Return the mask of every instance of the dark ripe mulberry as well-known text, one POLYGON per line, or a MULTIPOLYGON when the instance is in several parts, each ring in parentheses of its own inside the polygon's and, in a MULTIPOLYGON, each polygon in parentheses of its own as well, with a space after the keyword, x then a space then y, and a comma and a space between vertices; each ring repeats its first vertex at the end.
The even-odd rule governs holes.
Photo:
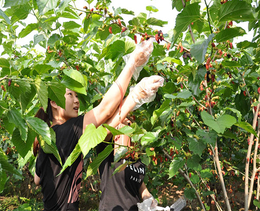
POLYGON ((8 82, 8 86, 10 86, 12 82, 12 79, 9 79, 8 82))

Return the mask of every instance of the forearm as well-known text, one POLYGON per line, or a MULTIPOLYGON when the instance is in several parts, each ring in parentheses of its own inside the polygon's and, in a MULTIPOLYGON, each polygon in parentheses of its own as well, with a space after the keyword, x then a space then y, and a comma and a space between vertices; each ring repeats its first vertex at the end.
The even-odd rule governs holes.
POLYGON ((150 198, 152 196, 150 192, 148 190, 145 184, 143 183, 145 182, 143 182, 139 190, 140 195, 143 201, 144 200, 150 198))
POLYGON ((119 106, 116 111, 113 115, 106 123, 107 124, 113 127, 115 127, 121 123, 121 121, 125 119, 130 111, 132 111, 136 104, 130 95, 128 95, 124 100, 121 109, 121 113, 119 106))
POLYGON ((134 71, 134 66, 130 64, 127 63, 126 65, 116 80, 116 82, 112 84, 112 85, 109 89, 104 96, 102 101, 100 105, 102 107, 107 111, 104 112, 108 113, 108 117, 110 117, 115 111, 119 105, 121 101, 121 98, 124 96, 134 71))

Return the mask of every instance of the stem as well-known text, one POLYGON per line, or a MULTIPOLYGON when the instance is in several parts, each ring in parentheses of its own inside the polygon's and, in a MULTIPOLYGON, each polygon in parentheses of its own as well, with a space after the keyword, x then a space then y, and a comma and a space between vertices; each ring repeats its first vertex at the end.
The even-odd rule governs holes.
MULTIPOLYGON (((194 185, 191 181, 188 175, 186 174, 185 173, 182 169, 179 168, 178 170, 181 175, 182 173, 182 175, 188 182, 195 191, 195 193, 197 197, 197 199, 198 199, 203 210, 206 210, 199 194, 197 191, 196 187, 194 185)), ((173 160, 171 156, 163 149, 163 152, 168 159, 173 160)))
POLYGON ((8 75, 7 75, 2 78, 0 78, 0 81, 4 80, 8 78, 8 75))
POLYGON ((226 189, 225 184, 222 173, 219 159, 218 152, 218 148, 217 141, 216 141, 214 154, 212 155, 214 155, 214 159, 216 163, 218 172, 219 174, 219 178, 223 192, 224 196, 224 199, 226 203, 227 209, 229 211, 231 211, 231 207, 229 201, 226 189))
MULTIPOLYGON (((248 188, 250 187, 248 186, 249 180, 249 161, 251 153, 252 145, 253 140, 254 136, 255 135, 251 134, 250 137, 248 149, 247 154, 246 160, 245 173, 245 211, 248 211, 250 203, 249 198, 249 192, 248 188)), ((256 112, 255 112, 253 121, 253 125, 252 126, 255 131, 256 125, 260 103, 257 106, 256 112)), ((260 94, 259 97, 258 101, 260 102, 260 94)), ((252 108, 253 110, 255 109, 253 108, 252 108)))
POLYGON ((252 197, 254 184, 255 176, 257 172, 256 163, 257 156, 258 146, 258 138, 260 134, 258 129, 257 140, 255 144, 254 156, 253 165, 253 170, 251 178, 250 187, 249 195, 248 200, 249 204, 248 207, 250 207, 250 205, 252 197))

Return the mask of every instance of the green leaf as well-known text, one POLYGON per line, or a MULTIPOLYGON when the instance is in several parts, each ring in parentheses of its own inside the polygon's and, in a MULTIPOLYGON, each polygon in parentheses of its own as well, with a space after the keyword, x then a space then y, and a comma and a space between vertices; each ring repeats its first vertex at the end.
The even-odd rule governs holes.
POLYGON ((92 17, 91 15, 88 19, 87 16, 84 20, 84 24, 83 22, 84 25, 84 29, 83 27, 85 33, 87 33, 89 27, 92 22, 92 17))
POLYGON ((66 92, 66 88, 62 83, 56 82, 51 82, 53 83, 49 84, 48 89, 48 96, 51 100, 55 101, 57 105, 63 108, 65 108, 65 97, 64 97, 66 92))
POLYGON ((187 167, 195 170, 199 168, 200 164, 199 165, 201 158, 198 156, 200 155, 193 155, 192 157, 187 160, 187 167))
POLYGON ((89 164, 87 171, 86 178, 97 173, 97 170, 102 162, 103 162, 103 160, 107 158, 114 149, 112 145, 108 145, 102 152, 98 154, 98 157, 94 159, 92 163, 89 164))
POLYGON ((11 23, 10 18, 9 20, 8 16, 4 13, 5 12, 0 9, 0 16, 2 16, 6 22, 6 23, 10 25, 11 23))
POLYGON ((50 129, 47 124, 47 123, 40 119, 36 117, 32 117, 28 116, 27 118, 26 116, 26 122, 30 128, 42 138, 48 145, 51 145, 52 143, 51 138, 51 134, 50 129))
POLYGON ((194 56, 199 63, 202 63, 205 59, 205 55, 207 51, 208 46, 211 41, 215 35, 214 34, 210 34, 212 35, 209 35, 208 39, 206 39, 200 44, 196 44, 192 46, 190 51, 192 56, 194 56))
POLYGON ((239 62, 235 61, 223 61, 222 64, 224 67, 241 67, 241 64, 239 62))
POLYGON ((171 178, 177 174, 179 169, 182 168, 185 163, 185 160, 182 159, 184 158, 180 158, 178 157, 173 160, 172 161, 170 164, 169 171, 169 178, 171 178))
POLYGON ((79 71, 72 69, 66 69, 62 71, 64 72, 63 73, 72 79, 76 82, 77 82, 75 86, 80 87, 82 87, 86 88, 86 84, 85 80, 83 76, 79 71))
POLYGON ((184 90, 180 92, 176 95, 169 94, 165 94, 164 96, 165 98, 176 99, 187 99, 191 97, 192 95, 192 93, 188 90, 184 90))
POLYGON ((203 151, 206 147, 206 144, 201 140, 200 139, 198 140, 194 138, 188 138, 189 145, 189 149, 194 153, 200 156, 202 155, 203 151))
POLYGON ((52 10, 56 8, 57 6, 57 2, 58 4, 59 0, 36 0, 36 2, 38 6, 38 8, 40 15, 43 15, 50 10, 52 10))
POLYGON ((48 105, 48 88, 46 84, 39 78, 36 78, 35 82, 36 92, 37 90, 38 97, 40 101, 42 106, 43 106, 44 110, 46 110, 48 105))
POLYGON ((219 12, 219 21, 221 22, 233 20, 231 21, 249 21, 254 20, 254 17, 252 13, 252 7, 247 2, 243 1, 227 1, 225 4, 221 5, 219 12))
POLYGON ((146 6, 146 10, 152 12, 158 12, 159 10, 154 6, 146 6))
POLYGON ((168 111, 172 111, 171 107, 170 109, 169 106, 170 100, 166 99, 162 104, 159 109, 155 110, 154 112, 153 110, 153 116, 152 114, 151 121, 152 125, 154 125, 156 121, 157 121, 159 117, 165 113, 168 113, 168 111))
POLYGON ((234 27, 232 28, 227 28, 223 30, 222 30, 215 36, 216 40, 218 43, 226 41, 234 38, 240 36, 242 36, 247 33, 245 31, 243 28, 239 27, 234 27))
MULTIPOLYGON (((0 171, 0 195, 2 193, 5 187, 6 182, 8 181, 9 177, 7 177, 7 175, 4 171, 0 171)), ((1 162, 0 164, 1 166, 1 162)))
POLYGON ((70 22, 65 22, 63 23, 63 27, 66 29, 73 29, 78 28, 78 29, 82 26, 77 23, 73 21, 68 21, 70 22))
POLYGON ((229 128, 236 123, 236 118, 230 115, 227 115, 225 114, 221 116, 216 120, 209 114, 205 111, 202 111, 201 114, 202 120, 203 118, 204 123, 210 127, 218 133, 224 133, 226 128, 229 128))
POLYGON ((179 36, 182 32, 186 31, 188 27, 191 23, 196 21, 200 19, 200 7, 198 2, 186 6, 181 13, 178 14, 176 20, 176 25, 174 29, 174 43, 176 42, 179 36))
POLYGON ((99 126, 97 129, 94 124, 89 124, 85 129, 84 133, 83 134, 79 140, 79 145, 84 156, 86 156, 90 150, 96 146, 104 140, 107 134, 107 133, 106 129, 102 126, 99 126))
POLYGON ((62 165, 62 170, 60 172, 57 176, 61 174, 61 173, 65 171, 66 168, 72 165, 81 154, 82 153, 81 149, 79 145, 79 143, 77 143, 77 144, 69 156, 66 160, 63 166, 62 165))
POLYGON ((152 25, 164 27, 162 26, 166 24, 169 22, 165 21, 159 20, 155 18, 150 18, 147 20, 147 24, 152 25))
POLYGON ((19 129, 22 140, 26 141, 27 137, 28 128, 26 126, 25 121, 20 112, 17 110, 11 109, 13 110, 9 110, 7 117, 8 117, 9 122, 15 124, 19 129))
POLYGON ((8 68, 10 67, 10 64, 8 60, 3 58, 0 58, 0 67, 5 68, 3 67, 8 68))
POLYGON ((157 133, 151 132, 146 133, 143 137, 142 135, 141 141, 141 144, 142 146, 150 144, 156 141, 158 138, 156 134, 157 133))
POLYGON ((6 171, 19 176, 23 176, 22 175, 18 170, 14 168, 14 166, 9 163, 8 160, 7 156, 5 154, 1 148, 0 150, 0 162, 2 169, 4 169, 6 171))
POLYGON ((26 142, 22 140, 19 131, 17 127, 12 134, 12 138, 11 140, 14 145, 15 145, 16 149, 20 155, 24 158, 27 154, 29 150, 30 151, 32 147, 32 145, 35 139, 35 133, 31 130, 28 131, 28 134, 26 142))
POLYGON ((237 126, 245 130, 250 133, 255 134, 253 135, 257 137, 257 135, 256 131, 253 129, 252 125, 247 122, 239 122, 235 124, 237 126))
POLYGON ((58 162, 59 162, 61 166, 62 165, 62 161, 60 156, 59 153, 59 152, 55 143, 56 139, 56 135, 54 131, 50 127, 51 140, 52 140, 50 145, 44 140, 42 136, 39 136, 39 140, 38 138, 41 147, 45 153, 49 154, 53 154, 56 158, 58 162))
POLYGON ((25 4, 26 4, 31 0, 5 0, 5 2, 4 7, 8 7, 17 6, 25 4))
POLYGON ((125 42, 121 40, 116 40, 118 41, 115 41, 112 45, 108 46, 108 52, 107 50, 105 58, 107 59, 111 59, 114 60, 121 56, 121 58, 124 54, 125 56, 125 42))
POLYGON ((260 208, 260 201, 255 199, 254 199, 253 203, 256 207, 260 208))
POLYGON ((130 135, 135 131, 135 129, 131 127, 126 125, 126 126, 123 127, 118 130, 113 127, 108 125, 109 124, 103 124, 103 126, 107 128, 113 135, 113 136, 117 135, 121 135, 124 134, 129 136, 130 135))
POLYGON ((217 135, 216 131, 211 130, 208 132, 205 131, 201 129, 199 129, 196 131, 196 135, 200 137, 203 142, 207 144, 215 145, 217 139, 217 135))
POLYGON ((21 29, 23 30, 19 33, 18 37, 21 38, 25 37, 26 36, 32 32, 33 31, 39 28, 39 25, 36 23, 31 23, 33 24, 29 24, 25 27, 27 28, 21 29))

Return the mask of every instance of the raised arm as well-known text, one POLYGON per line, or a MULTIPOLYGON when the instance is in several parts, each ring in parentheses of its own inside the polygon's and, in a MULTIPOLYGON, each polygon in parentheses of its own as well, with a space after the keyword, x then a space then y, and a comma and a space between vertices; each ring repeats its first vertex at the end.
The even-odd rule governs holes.
POLYGON ((115 111, 119 105, 121 100, 121 96, 124 96, 131 78, 134 72, 141 66, 147 62, 151 53, 153 49, 153 40, 151 39, 147 41, 143 41, 141 45, 137 48, 134 51, 131 55, 126 65, 114 84, 110 88, 104 96, 104 97, 100 104, 85 114, 84 119, 84 129, 88 124, 93 123, 97 127, 103 123, 112 116, 115 111))
POLYGON ((121 109, 121 113, 119 108, 118 108, 111 118, 106 121, 106 123, 113 127, 115 127, 121 123, 122 122, 120 121, 125 119, 129 112, 141 106, 142 104, 150 102, 154 99, 159 87, 163 86, 164 79, 160 76, 151 76, 141 80, 130 92, 128 96, 124 99, 121 109))

